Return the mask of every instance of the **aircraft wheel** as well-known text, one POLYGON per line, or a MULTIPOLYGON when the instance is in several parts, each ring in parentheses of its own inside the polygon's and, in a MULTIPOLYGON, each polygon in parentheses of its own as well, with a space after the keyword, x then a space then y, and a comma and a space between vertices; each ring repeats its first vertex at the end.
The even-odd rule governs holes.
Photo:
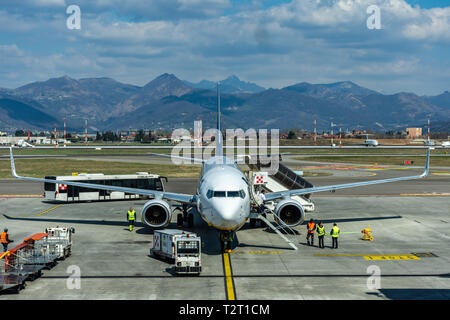
POLYGON ((250 218, 250 225, 253 229, 256 225, 256 220, 258 219, 250 218))

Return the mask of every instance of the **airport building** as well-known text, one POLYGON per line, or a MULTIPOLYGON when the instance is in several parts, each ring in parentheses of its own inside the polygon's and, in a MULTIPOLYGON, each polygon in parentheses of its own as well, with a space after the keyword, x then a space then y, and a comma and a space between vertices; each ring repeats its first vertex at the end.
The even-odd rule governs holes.
POLYGON ((418 138, 422 137, 422 128, 406 128, 407 138, 412 139, 418 138))

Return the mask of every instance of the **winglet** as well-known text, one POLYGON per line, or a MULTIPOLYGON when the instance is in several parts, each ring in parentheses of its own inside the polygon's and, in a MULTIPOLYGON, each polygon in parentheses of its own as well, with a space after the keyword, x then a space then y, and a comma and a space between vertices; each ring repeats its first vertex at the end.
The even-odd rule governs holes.
POLYGON ((14 160, 12 149, 12 147, 10 147, 10 153, 11 165, 12 175, 16 178, 18 178, 18 176, 16 172, 14 160))

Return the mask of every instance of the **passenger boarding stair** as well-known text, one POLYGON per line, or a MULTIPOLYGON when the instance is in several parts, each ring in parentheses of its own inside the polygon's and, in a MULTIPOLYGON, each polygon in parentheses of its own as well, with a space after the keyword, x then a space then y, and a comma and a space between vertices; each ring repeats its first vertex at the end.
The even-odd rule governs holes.
MULTIPOLYGON (((276 174, 267 176, 267 182, 263 187, 270 192, 277 192, 287 190, 309 188, 313 187, 313 185, 302 177, 297 174, 286 166, 280 162, 278 170, 276 174)), ((314 211, 314 203, 310 199, 310 194, 299 196, 293 196, 292 199, 297 200, 302 206, 306 212, 314 211)), ((264 171, 264 166, 259 161, 255 164, 246 163, 252 172, 259 171, 264 171)))
POLYGON ((297 246, 293 243, 295 243, 295 237, 297 234, 297 232, 284 223, 276 214, 275 212, 269 209, 265 209, 271 213, 272 213, 274 217, 275 217, 278 224, 278 226, 273 225, 267 218, 260 214, 258 215, 258 219, 262 220, 269 227, 275 232, 291 246, 294 250, 298 250, 297 246), (280 230, 284 231, 284 235, 280 230))
MULTIPOLYGON (((254 205, 258 207, 263 203, 257 195, 258 187, 262 187, 270 192, 278 192, 287 190, 309 188, 313 187, 313 185, 280 162, 276 173, 272 175, 268 175, 269 170, 267 168, 270 164, 265 166, 257 159, 256 164, 248 163, 251 161, 245 161, 250 170, 247 174, 250 181, 252 181, 252 188, 250 188, 250 196, 254 205)), ((267 219, 265 214, 258 213, 253 211, 250 217, 252 219, 256 218, 262 221, 275 232, 295 250, 299 250, 295 244, 298 232, 290 227, 280 219, 274 210, 275 207, 273 202, 265 202, 265 213, 272 214, 276 223, 272 223, 267 219)), ((292 196, 292 198, 300 203, 306 212, 314 211, 314 204, 310 199, 310 193, 302 196, 292 196)))

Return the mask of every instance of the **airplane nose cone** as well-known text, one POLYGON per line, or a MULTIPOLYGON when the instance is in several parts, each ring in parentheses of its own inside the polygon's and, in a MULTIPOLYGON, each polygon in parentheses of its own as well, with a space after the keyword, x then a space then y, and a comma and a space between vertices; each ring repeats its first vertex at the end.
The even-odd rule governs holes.
POLYGON ((226 228, 232 228, 236 226, 240 223, 241 204, 239 202, 227 201, 225 202, 218 202, 214 207, 215 211, 220 217, 221 223, 221 227, 226 228))

